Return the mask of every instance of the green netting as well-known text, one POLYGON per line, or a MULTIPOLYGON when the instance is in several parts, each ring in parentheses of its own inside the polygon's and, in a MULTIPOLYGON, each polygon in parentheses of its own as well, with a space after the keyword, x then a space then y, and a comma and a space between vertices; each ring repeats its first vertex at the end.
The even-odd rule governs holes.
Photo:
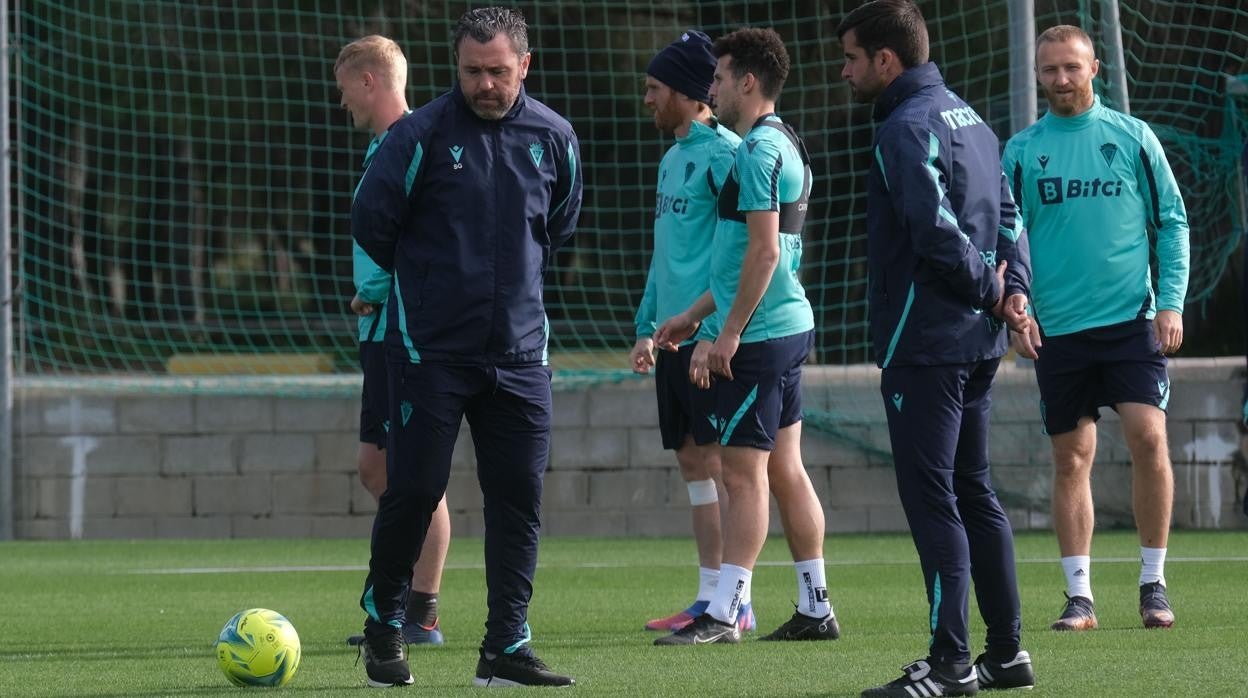
MULTIPOLYGON (((15 131, 14 206, 18 248, 20 371, 29 376, 161 374, 174 354, 320 354, 336 372, 355 372, 348 209, 367 134, 353 131, 338 103, 331 68, 339 47, 362 34, 380 32, 397 39, 411 60, 410 102, 418 106, 451 85, 450 27, 468 3, 391 0, 245 3, 198 1, 86 0, 77 2, 26 1, 10 8, 15 131)), ((843 61, 834 28, 850 2, 549 2, 521 4, 531 22, 534 61, 527 88, 571 119, 581 137, 587 187, 584 213, 575 243, 558 258, 548 286, 554 361, 562 386, 621 379, 650 250, 651 199, 657 163, 668 143, 656 133, 641 102, 641 73, 652 54, 689 25, 716 35, 743 23, 774 26, 786 40, 795 66, 779 107, 807 139, 816 176, 806 234, 803 279, 818 315, 817 363, 848 366, 870 361, 865 309, 864 176, 872 133, 868 109, 851 104, 839 72, 843 61)), ((1178 171, 1192 219, 1193 280, 1188 300, 1197 301, 1213 291, 1243 228, 1235 186, 1236 159, 1245 138, 1245 99, 1228 92, 1228 77, 1248 74, 1248 11, 1238 2, 1123 1, 1121 9, 1132 113, 1153 123, 1178 171)), ((950 82, 1005 138, 1010 124, 1008 2, 922 1, 932 29, 933 53, 950 82)), ((1083 24, 1101 42, 1100 4, 1036 1, 1036 28, 1061 22, 1083 24)), ((811 422, 849 422, 867 413, 831 398, 811 422)))

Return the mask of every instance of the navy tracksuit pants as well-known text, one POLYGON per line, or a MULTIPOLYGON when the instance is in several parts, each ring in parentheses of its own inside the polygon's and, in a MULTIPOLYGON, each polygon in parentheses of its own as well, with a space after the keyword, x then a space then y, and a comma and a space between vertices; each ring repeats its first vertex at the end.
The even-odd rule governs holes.
POLYGON ((477 458, 477 473, 483 495, 488 616, 482 649, 496 654, 514 649, 528 639, 526 621, 537 557, 542 487, 549 454, 552 405, 550 368, 545 366, 459 366, 389 362, 390 420, 387 443, 387 488, 380 500, 372 535, 370 568, 360 606, 368 613, 365 634, 375 634, 385 625, 401 628, 412 568, 419 554, 434 510, 447 489, 453 449, 464 417, 468 420, 477 458))
POLYGON ((1000 360, 994 359, 963 365, 890 367, 883 370, 881 385, 888 420, 899 493, 921 564, 930 608, 931 642, 928 660, 942 665, 967 664, 970 660, 967 615, 969 588, 973 580, 980 612, 987 626, 987 651, 995 660, 1011 659, 1019 649, 1020 609, 1011 526, 989 481, 988 434, 992 382, 1000 360))

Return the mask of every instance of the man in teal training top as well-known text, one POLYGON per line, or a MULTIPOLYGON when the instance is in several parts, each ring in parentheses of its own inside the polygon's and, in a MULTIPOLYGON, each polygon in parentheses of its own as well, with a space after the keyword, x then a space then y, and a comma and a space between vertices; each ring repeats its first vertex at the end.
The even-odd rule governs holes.
POLYGON ((1189 274, 1188 222, 1182 198, 1158 139, 1144 122, 1104 107, 1093 92, 1092 81, 1099 69, 1088 34, 1076 27, 1062 25, 1045 30, 1037 39, 1036 73, 1049 103, 1049 113, 1008 141, 1002 161, 1031 241, 1033 322, 1026 334, 1011 333, 1014 346, 1022 355, 1034 358, 1044 427, 1051 438, 1055 463, 1052 510, 1067 584, 1067 603, 1053 630, 1088 630, 1096 628, 1089 563, 1094 516, 1090 484, 1100 406, 1110 406, 1119 414, 1133 466, 1132 500, 1142 563, 1139 579, 1140 612, 1144 628, 1169 628, 1175 620, 1166 593, 1164 567, 1173 496, 1173 478, 1168 453, 1165 410, 1171 395, 1165 356, 1179 350, 1183 339, 1182 313, 1189 274), (1154 290, 1150 269, 1150 231, 1155 234, 1158 280, 1154 290))
MULTIPOLYGON (((716 64, 709 36, 690 29, 655 55, 646 70, 644 101, 660 131, 676 138, 659 165, 654 216, 654 248, 643 296, 636 315, 636 341, 628 359, 632 370, 643 375, 654 369, 660 431, 663 448, 674 451, 689 494, 693 530, 699 558, 699 586, 694 602, 682 611, 646 622, 646 630, 674 632, 705 612, 718 580, 722 554, 719 451, 714 443, 698 444, 693 439, 693 387, 687 375, 694 342, 688 339, 675 351, 655 352, 653 337, 658 325, 690 306, 708 287, 710 252, 716 224, 716 198, 728 175, 740 137, 717 121, 711 111, 708 94, 716 64)), ((754 628, 754 618, 748 603, 738 615, 738 626, 743 633, 754 628)))

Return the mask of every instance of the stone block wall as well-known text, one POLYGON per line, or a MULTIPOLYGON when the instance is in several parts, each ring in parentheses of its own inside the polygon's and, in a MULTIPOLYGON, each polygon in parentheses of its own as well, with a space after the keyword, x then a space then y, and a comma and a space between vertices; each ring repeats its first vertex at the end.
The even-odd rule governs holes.
MULTIPOLYGON (((113 380, 99 386, 42 385, 35 379, 17 384, 15 421, 15 534, 23 539, 104 538, 367 537, 376 507, 354 474, 358 432, 358 377, 343 376, 330 395, 312 398, 159 394, 113 380)), ((556 391, 551 461, 545 483, 544 526, 549 535, 614 536, 689 535, 688 499, 672 455, 661 449, 651 380, 637 380, 576 391, 556 391)), ((826 512, 828 532, 905 531, 906 523, 897 499, 876 369, 857 367, 808 367, 803 378, 807 418, 803 434, 803 458, 826 512)), ((1242 467, 1248 448, 1236 423, 1241 409, 1242 359, 1197 359, 1172 362, 1169 443, 1176 484, 1174 527, 1244 528, 1248 521, 1238 508, 1246 480, 1242 467)), ((1006 363, 996 382, 990 452, 996 485, 1017 529, 1048 528, 1051 473, 1049 440, 1040 430, 1034 377, 1029 368, 1006 363)), ((1131 526, 1130 459, 1113 412, 1104 410, 1093 484, 1099 526, 1131 526)), ((478 536, 484 532, 472 444, 465 427, 457 444, 448 492, 454 534, 478 536)), ((772 531, 781 532, 773 506, 772 531)), ((296 394, 295 384, 277 392, 296 394)))

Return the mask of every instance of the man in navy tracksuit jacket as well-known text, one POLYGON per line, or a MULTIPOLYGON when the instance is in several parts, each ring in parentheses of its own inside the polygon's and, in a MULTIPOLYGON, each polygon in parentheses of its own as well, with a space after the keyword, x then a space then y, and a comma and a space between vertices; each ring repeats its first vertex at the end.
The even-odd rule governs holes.
POLYGON ((547 350, 549 328, 543 302, 543 279, 555 252, 572 234, 580 211, 582 187, 578 141, 569 123, 544 104, 526 95, 522 82, 529 64, 527 28, 519 12, 501 7, 467 11, 455 30, 458 82, 455 88, 394 124, 360 183, 352 210, 352 233, 359 245, 381 268, 394 273, 385 342, 390 383, 388 483, 374 523, 370 568, 361 604, 366 611, 364 657, 370 683, 383 686, 412 683, 399 629, 411 568, 449 478, 452 450, 465 415, 472 433, 484 506, 488 619, 475 681, 481 685, 567 685, 573 680, 550 672, 528 648, 527 611, 536 564, 542 482, 549 455, 551 392, 547 350))
POLYGON ((1007 688, 1034 684, 1029 655, 1020 649, 1020 617, 1011 527, 990 483, 987 442, 991 383, 1008 343, 1003 320, 1020 329, 1028 322, 1025 311, 1030 275, 1027 248, 1001 166, 998 138, 979 116, 946 86, 936 65, 928 61, 927 31, 918 8, 908 0, 876 0, 849 13, 838 29, 846 54, 845 76, 858 102, 873 102, 877 128, 868 180, 868 248, 870 328, 890 432, 899 493, 919 555, 930 605, 931 641, 927 657, 904 668, 904 676, 863 695, 971 695, 980 687, 1007 688), (968 589, 972 579, 987 628, 987 651, 971 663, 967 624, 968 589))

